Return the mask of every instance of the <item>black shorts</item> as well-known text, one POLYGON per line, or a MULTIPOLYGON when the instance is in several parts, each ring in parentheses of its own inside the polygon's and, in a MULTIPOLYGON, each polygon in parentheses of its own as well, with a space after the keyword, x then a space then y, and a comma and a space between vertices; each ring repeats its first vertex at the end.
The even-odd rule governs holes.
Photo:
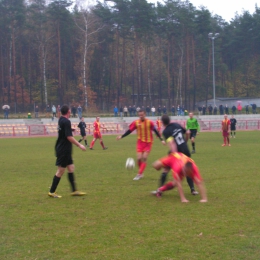
POLYGON ((235 131, 236 130, 236 126, 231 126, 231 131, 235 131))
POLYGON ((72 165, 73 163, 73 161, 71 155, 60 155, 62 156, 57 156, 56 162, 56 166, 63 167, 61 168, 65 168, 69 165, 72 165))
POLYGON ((190 140, 192 137, 195 138, 197 133, 197 129, 190 129, 190 140))
POLYGON ((86 136, 86 132, 80 132, 80 134, 83 138, 84 137, 86 136))

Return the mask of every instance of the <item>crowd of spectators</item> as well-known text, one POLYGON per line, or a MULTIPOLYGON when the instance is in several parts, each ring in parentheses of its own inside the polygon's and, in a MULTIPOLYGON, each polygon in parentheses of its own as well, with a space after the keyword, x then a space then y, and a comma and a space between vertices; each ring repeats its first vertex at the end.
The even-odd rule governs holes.
MULTIPOLYGON (((234 105, 231 107, 230 108, 227 104, 225 105, 220 104, 219 106, 214 106, 214 107, 210 104, 207 108, 205 105, 201 106, 198 106, 198 111, 199 115, 213 115, 236 114, 241 114, 243 109, 241 104, 240 103, 236 106, 234 105)), ((257 114, 257 106, 256 104, 252 104, 250 105, 246 105, 245 108, 246 114, 249 114, 251 109, 252 114, 257 114)))
POLYGON ((137 116, 138 111, 141 109, 145 111, 146 112, 146 116, 160 116, 164 114, 168 114, 174 116, 179 116, 184 115, 185 111, 179 104, 176 109, 175 106, 173 106, 169 109, 171 110, 167 110, 166 106, 161 106, 159 105, 156 109, 155 106, 138 106, 132 105, 134 106, 120 106, 119 108, 116 106, 114 107, 113 112, 115 117, 119 117, 117 116, 124 117, 130 117, 137 116))

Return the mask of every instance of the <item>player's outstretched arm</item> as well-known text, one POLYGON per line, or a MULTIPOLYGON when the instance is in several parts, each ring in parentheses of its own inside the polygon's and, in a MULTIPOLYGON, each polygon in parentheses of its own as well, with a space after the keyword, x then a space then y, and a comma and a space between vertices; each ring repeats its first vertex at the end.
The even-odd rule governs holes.
POLYGON ((127 136, 127 135, 131 134, 132 131, 130 129, 126 131, 123 135, 119 136, 118 135, 116 139, 119 140, 127 136))
POLYGON ((195 178, 195 180, 194 180, 197 186, 198 186, 199 192, 201 196, 201 198, 200 202, 204 203, 208 201, 207 199, 206 190, 204 185, 202 181, 195 178))
POLYGON ((182 203, 186 203, 189 202, 186 198, 184 194, 184 192, 182 186, 181 181, 182 180, 178 179, 176 181, 175 179, 176 185, 177 187, 179 192, 180 198, 182 203))
POLYGON ((156 128, 154 126, 153 130, 158 138, 159 138, 163 145, 164 144, 165 146, 166 143, 165 142, 156 128))
POLYGON ((68 136, 67 138, 70 142, 78 147, 83 151, 86 151, 86 147, 85 146, 80 144, 73 136, 68 136))

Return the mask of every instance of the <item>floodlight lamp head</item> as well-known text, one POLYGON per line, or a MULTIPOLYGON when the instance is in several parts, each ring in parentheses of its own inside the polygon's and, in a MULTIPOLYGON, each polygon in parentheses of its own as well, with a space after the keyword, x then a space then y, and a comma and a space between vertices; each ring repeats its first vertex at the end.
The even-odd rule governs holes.
POLYGON ((210 38, 214 37, 213 36, 213 33, 209 33, 208 36, 210 38))
POLYGON ((217 38, 220 34, 219 33, 215 33, 215 38, 217 38))

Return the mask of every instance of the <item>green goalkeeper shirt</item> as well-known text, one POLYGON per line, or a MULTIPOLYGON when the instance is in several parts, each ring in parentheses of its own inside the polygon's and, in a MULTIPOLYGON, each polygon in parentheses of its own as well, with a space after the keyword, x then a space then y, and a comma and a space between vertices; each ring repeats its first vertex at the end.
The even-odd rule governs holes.
POLYGON ((200 130, 200 126, 196 118, 191 118, 193 119, 188 118, 190 119, 187 119, 186 125, 186 129, 193 130, 195 129, 196 130, 199 132, 200 130))

